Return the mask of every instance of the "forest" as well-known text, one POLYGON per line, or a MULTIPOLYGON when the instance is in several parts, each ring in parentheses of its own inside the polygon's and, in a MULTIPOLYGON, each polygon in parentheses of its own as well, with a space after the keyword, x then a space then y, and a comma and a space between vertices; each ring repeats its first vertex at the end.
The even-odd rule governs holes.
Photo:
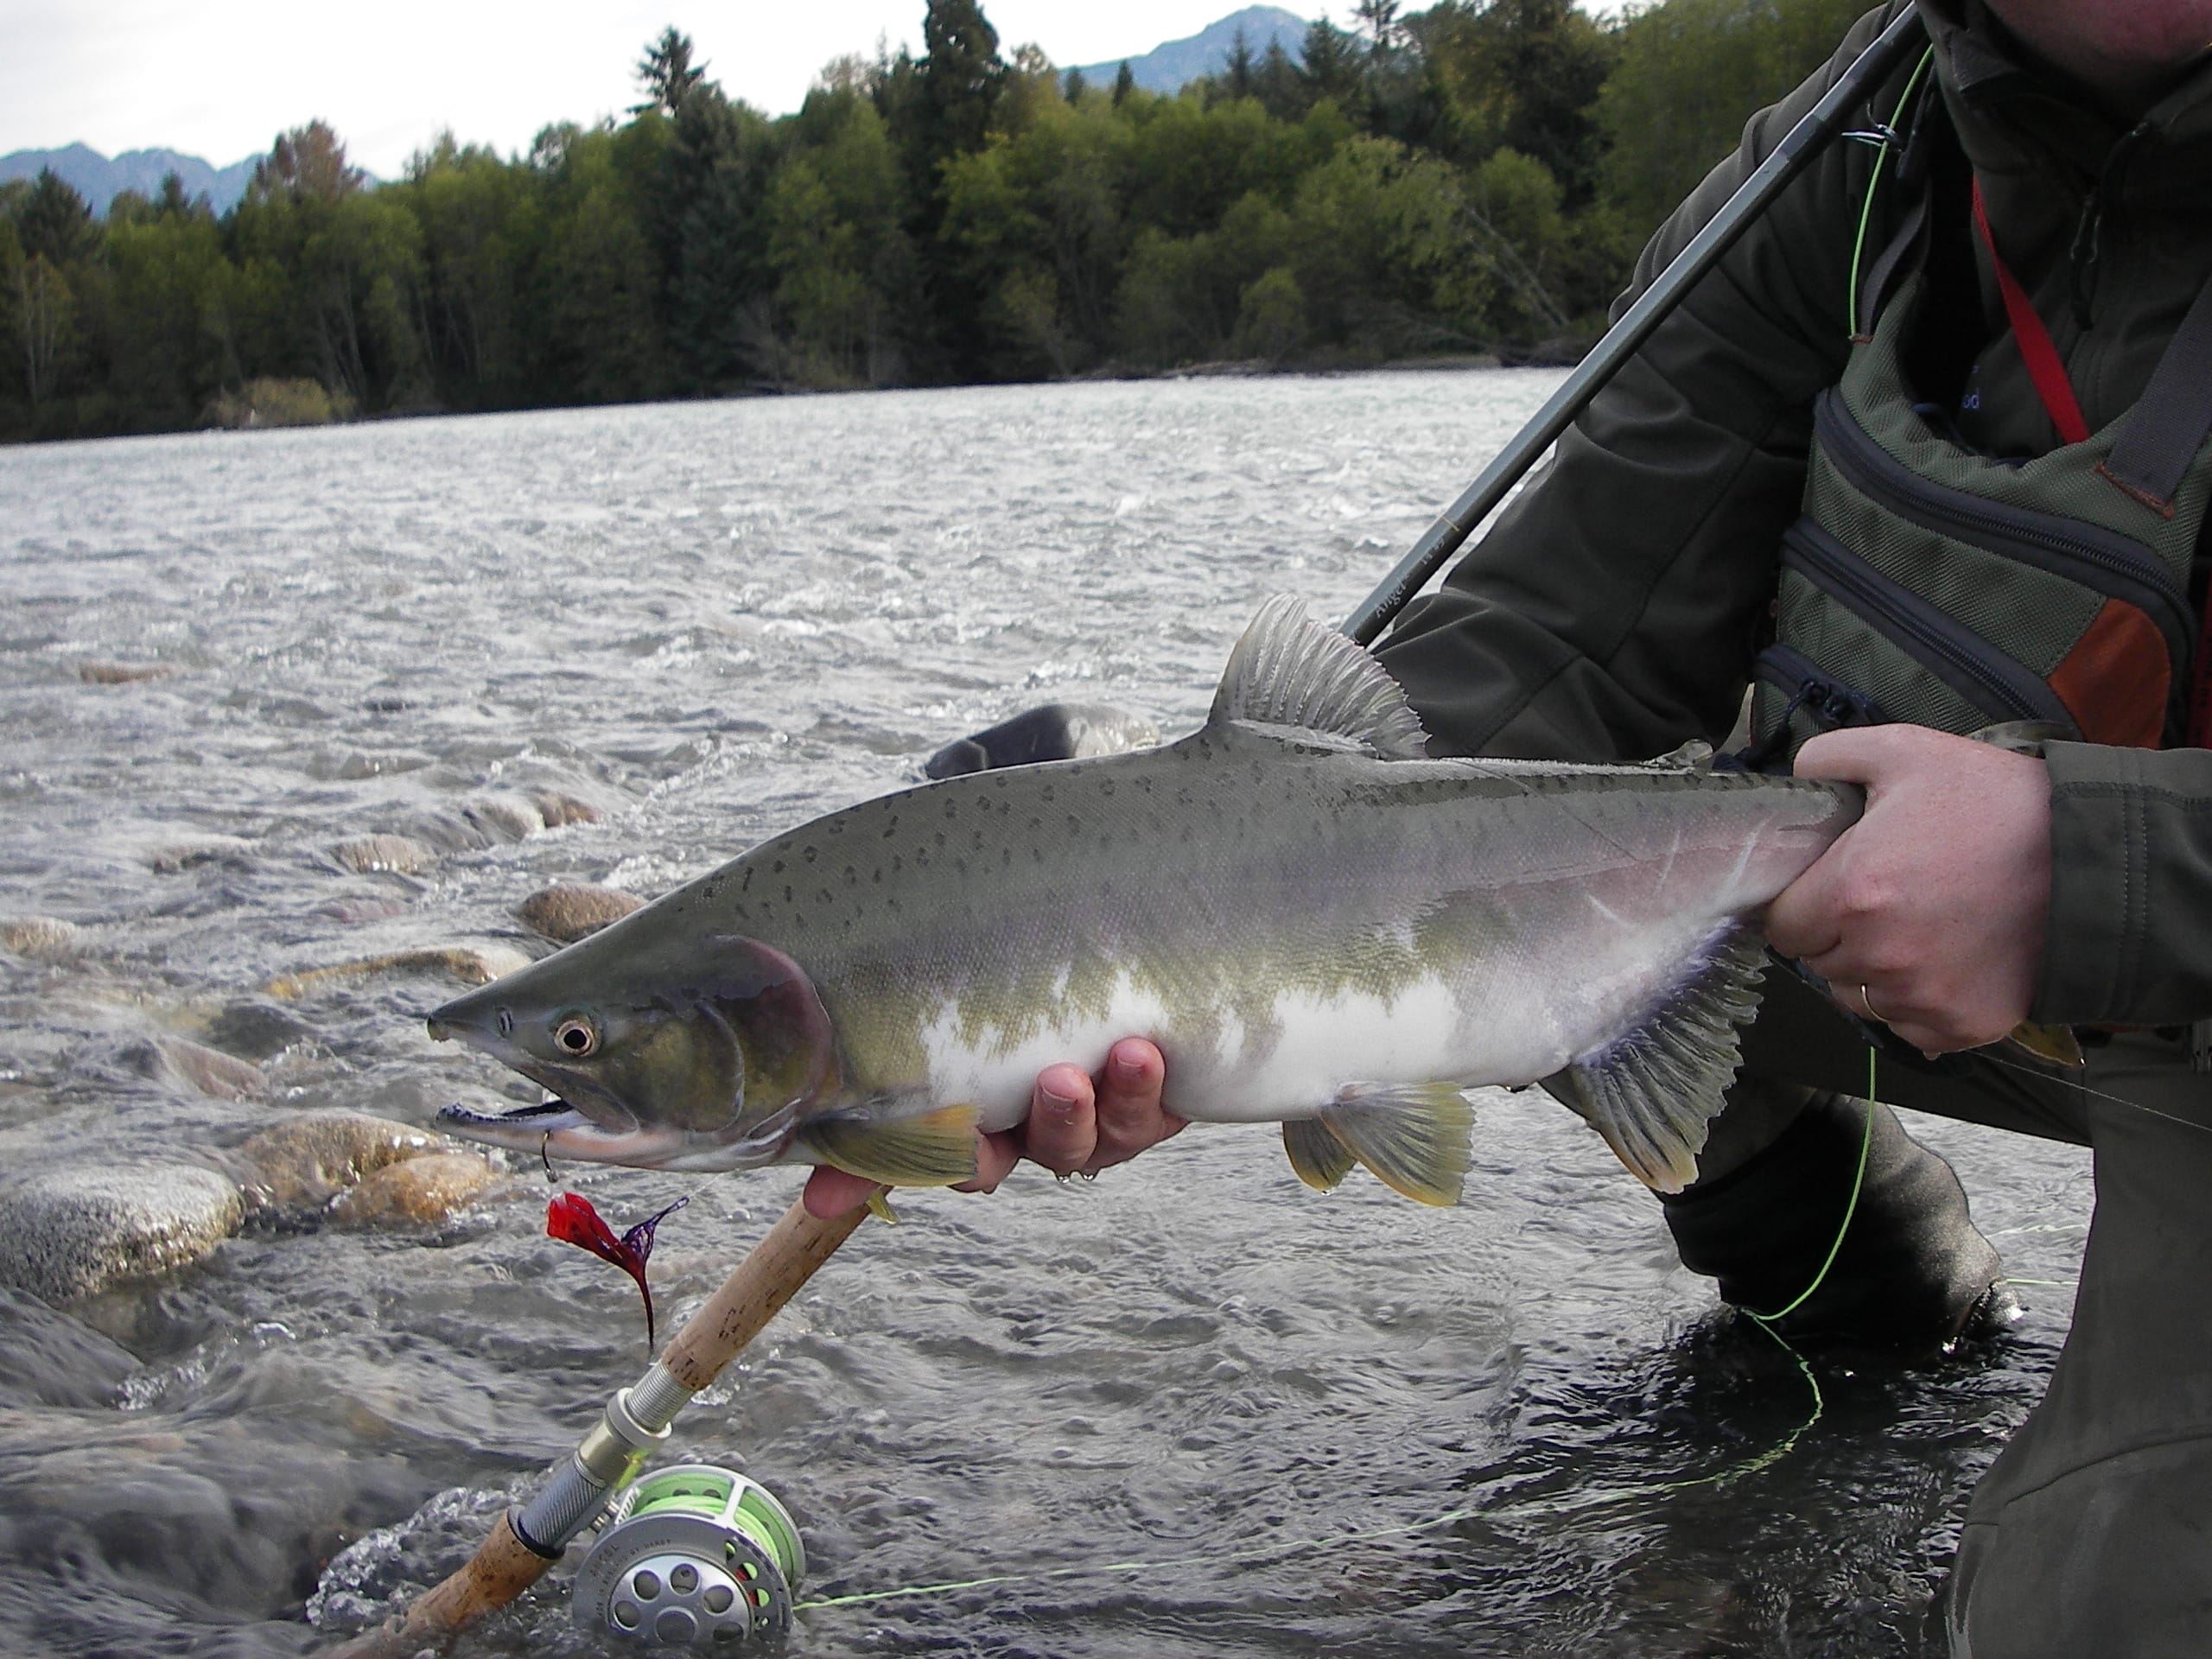
POLYGON ((1638 248, 1678 199, 1736 144, 1744 119, 1823 62, 1860 8, 1852 0, 1669 0, 1601 22, 1567 0, 1443 0, 1422 12, 1361 0, 1344 27, 1317 21, 1297 53, 1235 51, 1222 72, 1167 97, 1058 71, 1033 45, 1005 51, 977 0, 926 0, 922 49, 831 61, 796 113, 772 119, 725 94, 675 27, 645 45, 627 119, 549 125, 513 157, 440 135, 391 183, 372 184, 320 121, 277 137, 238 205, 219 218, 170 178, 156 198, 119 195, 104 219, 52 173, 0 187, 0 439, 18 440, 741 394, 1148 373, 1220 363, 1313 370, 1483 353, 1510 360, 1566 360, 1594 338, 1638 248))

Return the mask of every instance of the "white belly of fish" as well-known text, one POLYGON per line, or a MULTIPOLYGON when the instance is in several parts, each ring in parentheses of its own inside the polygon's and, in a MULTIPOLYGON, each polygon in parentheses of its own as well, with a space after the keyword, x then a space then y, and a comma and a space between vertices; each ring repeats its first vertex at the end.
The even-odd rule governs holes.
POLYGON ((1573 1036, 1524 1007, 1493 1007, 1491 1019, 1480 1017, 1498 988, 1471 987, 1439 974, 1408 981, 1388 996, 1351 990, 1323 995, 1288 988, 1277 994, 1266 1017, 1247 1021, 1227 1011, 1179 1019, 1157 994, 1121 976, 1100 1012, 1065 1018, 1014 1035, 995 1028, 966 1029, 956 1007, 947 1003, 920 1034, 933 1101, 977 1105, 985 1130, 1008 1128, 1027 1116, 1038 1072, 1052 1064, 1068 1061, 1096 1074, 1116 1040, 1135 1035, 1155 1040, 1167 1058, 1167 1109, 1198 1122, 1273 1122, 1314 1116, 1348 1084, 1527 1082, 1554 1071, 1572 1054, 1573 1036))

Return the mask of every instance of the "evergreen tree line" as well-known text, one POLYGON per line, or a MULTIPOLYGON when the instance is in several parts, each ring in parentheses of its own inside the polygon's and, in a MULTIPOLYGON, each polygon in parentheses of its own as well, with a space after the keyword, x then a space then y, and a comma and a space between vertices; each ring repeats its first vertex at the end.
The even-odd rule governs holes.
POLYGON ((1358 0, 1351 28, 1313 23, 1299 57, 1239 43, 1222 73, 1166 97, 1058 72, 1033 46, 1006 55, 976 0, 927 0, 921 52, 833 61, 795 115, 772 120, 725 94, 673 27, 648 46, 637 68, 645 99, 620 123, 550 125, 515 158, 442 137, 395 182, 373 188, 321 122, 281 137, 235 208, 219 218, 170 177, 157 197, 118 196, 104 223, 55 175, 0 187, 0 438, 179 429, 199 423, 602 403, 765 390, 887 386, 1145 372, 1230 358, 1313 366, 1468 351, 1561 353, 1593 336, 1642 240, 1708 167, 1734 147, 1743 119, 1821 62, 1859 8, 1857 0, 1675 0, 1601 24, 1566 0, 1449 0, 1402 16, 1395 0, 1358 0))

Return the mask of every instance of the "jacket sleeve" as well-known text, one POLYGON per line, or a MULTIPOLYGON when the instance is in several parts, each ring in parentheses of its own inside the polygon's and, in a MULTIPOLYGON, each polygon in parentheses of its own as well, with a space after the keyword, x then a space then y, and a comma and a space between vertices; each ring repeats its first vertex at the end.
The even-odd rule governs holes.
MULTIPOLYGON (((1839 378, 1848 348, 1847 291, 1853 242, 1872 151, 1863 144, 1833 143, 1680 305, 1561 438, 1552 459, 1433 594, 1412 606, 1377 653, 1406 689, 1441 751, 1567 760, 1646 759, 1700 734, 1718 744, 1732 726, 1776 586, 1778 539, 1800 507, 1815 394, 1839 378)), ((1615 315, 1635 300, 1900 7, 1892 5, 1859 20, 1828 64, 1781 103, 1751 119, 1738 153, 1714 170, 1647 245, 1615 315)))
POLYGON ((2052 880, 2042 978, 2031 1015, 2052 1022, 2178 1026, 2212 1014, 2212 750, 2146 750, 2054 742, 2045 751, 2051 783, 2052 880))

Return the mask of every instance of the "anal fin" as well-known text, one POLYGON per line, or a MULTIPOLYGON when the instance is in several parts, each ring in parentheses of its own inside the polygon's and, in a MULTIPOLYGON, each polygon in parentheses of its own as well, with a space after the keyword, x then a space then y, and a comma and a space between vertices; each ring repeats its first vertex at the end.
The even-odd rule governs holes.
POLYGON ((1383 1183, 1406 1197, 1435 1206, 1457 1205, 1470 1163, 1473 1111, 1459 1085, 1448 1081, 1409 1084, 1350 1084, 1320 1111, 1315 1122, 1383 1183))
POLYGON ((806 1123, 794 1138, 822 1161, 848 1173, 889 1185, 939 1186, 954 1185, 975 1178, 978 1109, 973 1105, 954 1105, 914 1113, 901 1113, 895 1101, 881 1101, 817 1117, 806 1123))
POLYGON ((1766 957, 1761 937, 1754 925, 1738 921, 1718 931, 1688 963, 1686 971, 1631 1027, 1542 1082, 1542 1087, 1590 1122, 1632 1173, 1662 1192, 1678 1192, 1697 1179, 1696 1159, 1741 1059, 1738 1028, 1755 1015, 1766 957))
POLYGON ((1332 1192, 1357 1161, 1350 1148, 1318 1118, 1286 1120, 1281 1126, 1284 1146, 1294 1172, 1304 1183, 1319 1192, 1332 1192))

